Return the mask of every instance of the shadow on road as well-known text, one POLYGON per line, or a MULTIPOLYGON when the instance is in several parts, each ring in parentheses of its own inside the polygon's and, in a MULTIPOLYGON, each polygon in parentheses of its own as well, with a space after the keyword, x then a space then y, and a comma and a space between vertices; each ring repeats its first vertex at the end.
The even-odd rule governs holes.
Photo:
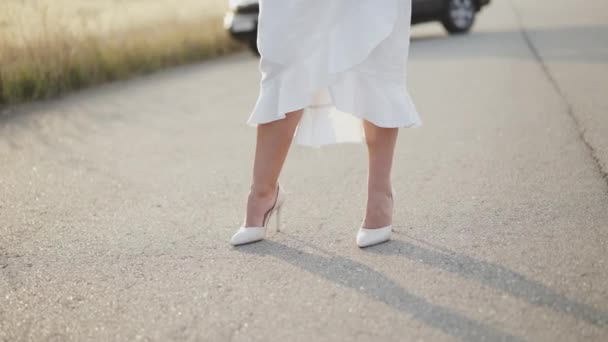
MULTIPOLYGON (((454 337, 469 341, 517 341, 521 339, 495 329, 447 308, 436 305, 423 298, 411 294, 385 275, 365 265, 307 244, 322 254, 313 254, 272 241, 264 241, 257 244, 242 247, 236 250, 241 252, 272 256, 338 284, 361 292, 374 299, 386 304, 454 337)), ((530 304, 548 308, 602 328, 608 327, 608 314, 585 304, 577 302, 562 295, 540 283, 532 280, 503 266, 475 259, 471 257, 446 250, 439 247, 427 248, 399 240, 393 240, 388 243, 366 249, 362 252, 403 257, 413 261, 426 264, 505 292, 530 304)))
POLYGON ((385 255, 394 255, 406 258, 413 261, 423 263, 480 283, 487 286, 500 290, 534 305, 546 307, 555 310, 599 327, 608 327, 608 313, 599 311, 592 307, 572 300, 541 284, 527 278, 520 274, 508 269, 503 266, 475 259, 471 257, 445 250, 435 250, 422 247, 400 240, 393 240, 386 244, 364 250, 370 253, 385 255))
POLYGON ((406 313, 430 326, 438 329, 456 338, 467 341, 522 341, 518 337, 499 331, 490 326, 476 321, 448 308, 433 304, 425 299, 412 294, 401 287, 395 282, 383 274, 365 265, 337 255, 324 253, 325 255, 307 253, 298 249, 275 242, 266 240, 252 245, 239 247, 237 251, 245 253, 273 256, 297 267, 345 287, 349 287, 402 312, 406 313))
MULTIPOLYGON (((475 31, 467 35, 458 36, 436 35, 412 35, 413 42, 411 59, 416 60, 438 59, 449 60, 456 58, 482 58, 493 57, 523 59, 531 59, 535 57, 526 50, 521 48, 523 36, 520 30, 512 31, 475 31)), ((608 64, 608 26, 594 25, 596 26, 579 26, 525 29, 527 33, 540 52, 544 60, 551 62, 580 62, 598 64, 608 64)))

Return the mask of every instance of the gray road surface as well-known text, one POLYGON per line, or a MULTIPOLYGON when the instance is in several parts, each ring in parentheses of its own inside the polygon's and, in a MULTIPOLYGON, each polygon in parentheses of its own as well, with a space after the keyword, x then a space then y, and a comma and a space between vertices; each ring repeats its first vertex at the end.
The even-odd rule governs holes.
POLYGON ((282 181, 290 193, 284 216, 284 231, 261 243, 235 249, 226 242, 240 222, 249 181, 255 131, 243 124, 257 96, 257 60, 246 54, 163 72, 128 82, 104 86, 58 100, 15 108, 0 118, 0 341, 311 341, 597 341, 608 341, 608 96, 608 3, 601 0, 580 2, 561 0, 498 0, 482 14, 473 35, 447 38, 437 24, 416 27, 410 63, 410 87, 426 126, 401 132, 394 181, 399 196, 394 219, 396 228, 393 242, 361 251, 354 245, 354 235, 364 213, 366 154, 361 145, 343 145, 320 149, 293 148, 282 181))

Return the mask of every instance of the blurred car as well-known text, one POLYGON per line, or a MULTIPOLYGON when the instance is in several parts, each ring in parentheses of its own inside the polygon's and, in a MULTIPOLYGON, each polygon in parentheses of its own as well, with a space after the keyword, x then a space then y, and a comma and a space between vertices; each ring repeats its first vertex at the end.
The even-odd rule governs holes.
MULTIPOLYGON (((469 32, 473 25, 477 14, 482 8, 490 3, 490 0, 412 0, 412 24, 416 24, 433 21, 440 21, 450 34, 460 34, 469 32)), ((259 0, 230 0, 230 10, 226 15, 224 19, 224 26, 235 39, 245 42, 257 55, 257 25, 259 13, 259 0)))

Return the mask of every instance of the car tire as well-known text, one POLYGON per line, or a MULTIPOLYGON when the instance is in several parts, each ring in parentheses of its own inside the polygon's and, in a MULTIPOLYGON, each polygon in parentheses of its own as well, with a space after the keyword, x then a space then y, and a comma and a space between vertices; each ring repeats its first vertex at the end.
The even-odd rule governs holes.
POLYGON ((477 5, 475 0, 446 0, 446 5, 445 12, 443 16, 442 23, 446 30, 451 34, 461 34, 469 32, 473 25, 474 24, 477 11, 477 5))
POLYGON ((255 56, 260 56, 260 54, 257 43, 257 38, 253 37, 255 38, 250 39, 248 44, 250 49, 255 56))

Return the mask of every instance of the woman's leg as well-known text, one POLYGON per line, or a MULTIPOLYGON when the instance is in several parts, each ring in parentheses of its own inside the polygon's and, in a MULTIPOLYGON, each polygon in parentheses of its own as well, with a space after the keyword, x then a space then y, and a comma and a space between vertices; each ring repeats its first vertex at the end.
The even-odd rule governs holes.
POLYGON ((368 229, 381 228, 392 224, 392 212, 393 206, 392 195, 391 172, 393 162, 394 152, 398 134, 398 128, 383 128, 376 126, 370 122, 364 120, 364 128, 368 150, 369 160, 368 183, 368 195, 365 219, 364 218, 363 227, 368 229))
POLYGON ((295 130, 302 116, 303 110, 299 110, 287 114, 285 119, 279 120, 264 124, 258 125, 257 132, 257 138, 252 183, 250 192, 248 197, 245 221, 245 227, 258 227, 262 225, 265 213, 273 206, 275 199, 278 179, 291 144, 295 130))

